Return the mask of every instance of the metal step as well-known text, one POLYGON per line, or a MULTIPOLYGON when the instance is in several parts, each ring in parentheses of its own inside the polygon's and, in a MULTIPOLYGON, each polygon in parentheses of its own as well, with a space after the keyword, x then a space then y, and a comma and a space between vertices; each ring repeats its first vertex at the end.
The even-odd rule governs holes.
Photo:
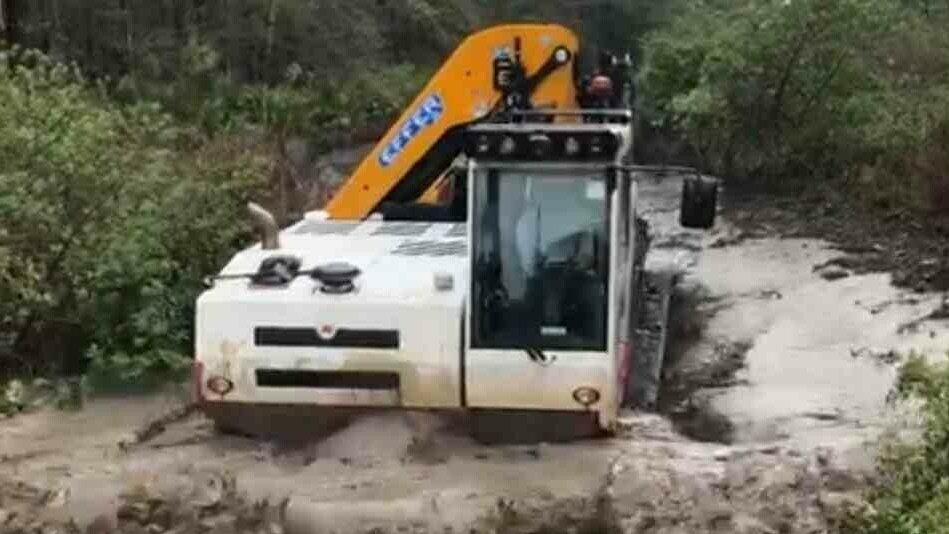
POLYGON ((633 334, 633 359, 632 370, 627 392, 627 408, 650 411, 654 410, 657 403, 666 346, 671 295, 678 276, 672 270, 658 270, 645 272, 644 303, 639 323, 633 334))

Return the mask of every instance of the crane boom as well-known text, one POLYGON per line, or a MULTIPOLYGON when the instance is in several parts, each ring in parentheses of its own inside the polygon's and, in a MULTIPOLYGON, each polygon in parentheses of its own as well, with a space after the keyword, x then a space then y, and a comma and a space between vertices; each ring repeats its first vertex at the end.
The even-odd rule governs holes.
POLYGON ((488 119, 500 110, 540 107, 561 109, 575 107, 577 102, 576 62, 579 46, 579 38, 566 27, 548 24, 514 24, 493 27, 472 35, 464 40, 337 192, 325 208, 329 217, 335 219, 363 219, 385 203, 402 204, 433 197, 442 177, 463 149, 462 135, 466 126, 488 119))

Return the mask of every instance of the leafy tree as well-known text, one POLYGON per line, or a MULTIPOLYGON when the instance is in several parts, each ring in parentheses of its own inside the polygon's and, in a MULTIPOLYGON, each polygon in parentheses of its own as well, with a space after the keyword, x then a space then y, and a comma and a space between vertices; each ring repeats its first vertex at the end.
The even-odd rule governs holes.
POLYGON ((153 104, 117 108, 87 86, 78 70, 50 63, 45 56, 26 52, 12 74, 0 80, 0 180, 0 318, 0 368, 8 373, 77 372, 84 368, 83 358, 110 359, 129 378, 144 371, 171 371, 189 351, 190 309, 202 276, 214 270, 248 230, 241 212, 241 202, 257 184, 261 162, 240 150, 216 160, 201 154, 189 155, 187 132, 179 129, 153 104))
POLYGON ((700 2, 648 41, 648 54, 642 75, 645 102, 656 116, 681 128, 715 170, 725 174, 758 175, 808 175, 838 172, 854 146, 846 131, 840 133, 839 126, 864 119, 852 96, 876 89, 874 77, 863 67, 862 52, 886 31, 892 12, 881 4, 856 1, 802 0, 787 2, 772 0, 763 2, 744 2, 725 7, 700 2))
POLYGON ((805 0, 731 2, 695 1, 668 26, 650 35, 646 42, 646 58, 640 78, 643 107, 649 120, 680 131, 701 155, 709 169, 722 175, 780 179, 798 184, 809 178, 849 180, 855 193, 881 205, 900 205, 943 210, 949 206, 949 149, 949 107, 947 101, 949 56, 944 28, 949 18, 936 9, 936 1, 924 8, 910 2, 805 0))

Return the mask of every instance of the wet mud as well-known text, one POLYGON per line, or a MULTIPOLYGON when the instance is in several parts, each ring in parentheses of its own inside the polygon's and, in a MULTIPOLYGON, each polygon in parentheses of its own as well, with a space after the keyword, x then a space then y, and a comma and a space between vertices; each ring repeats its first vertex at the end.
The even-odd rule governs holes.
POLYGON ((798 237, 846 211, 846 202, 833 202, 824 215, 802 216, 814 207, 806 201, 795 203, 779 197, 766 199, 757 192, 737 189, 726 182, 719 226, 709 234, 683 233, 675 228, 674 180, 646 179, 640 184, 652 230, 659 233, 657 257, 682 271, 682 281, 672 304, 670 349, 666 362, 659 406, 682 433, 696 440, 723 443, 781 443, 805 448, 826 445, 843 448, 863 462, 870 456, 873 442, 884 430, 901 421, 902 413, 885 403, 899 364, 910 350, 939 359, 949 345, 949 325, 946 298, 931 290, 941 261, 924 261, 923 271, 901 270, 887 273, 883 256, 911 258, 933 250, 929 239, 888 248, 887 242, 872 241, 873 231, 857 239, 832 241, 861 231, 865 213, 858 214, 825 240, 798 237), (918 284, 905 283, 916 272, 918 284))
POLYGON ((737 229, 740 239, 748 237, 780 237, 824 240, 836 253, 833 258, 847 273, 860 274, 889 273, 894 286, 917 293, 949 291, 949 214, 942 212, 927 212, 902 206, 873 204, 850 193, 851 189, 831 183, 813 183, 783 191, 775 184, 734 180, 729 183, 729 192, 724 202, 724 214, 737 229))
POLYGON ((458 422, 430 414, 387 413, 361 416, 320 440, 287 444, 221 434, 208 419, 190 409, 185 386, 146 397, 90 399, 79 412, 43 408, 0 421, 0 532, 178 532, 238 532, 278 534, 296 532, 606 532, 611 533, 746 532, 826 532, 863 504, 859 494, 872 478, 872 447, 878 435, 905 422, 897 408, 886 403, 897 365, 909 350, 937 357, 949 346, 949 310, 940 295, 895 287, 889 274, 865 271, 826 241, 752 233, 725 210, 719 228, 708 235, 677 230, 678 183, 675 179, 643 180, 644 214, 656 236, 648 267, 671 266, 681 271, 681 282, 672 303, 669 347, 658 414, 629 413, 617 436, 566 443, 484 444, 459 429, 458 422))
MULTIPOLYGON (((689 441, 674 431, 665 418, 641 414, 628 417, 623 435, 607 441, 525 447, 481 447, 470 442, 440 443, 450 453, 443 463, 429 464, 408 459, 402 446, 411 442, 412 427, 402 420, 389 417, 361 421, 320 446, 316 458, 307 461, 294 453, 275 453, 264 444, 244 442, 210 434, 205 442, 180 446, 178 460, 155 457, 172 449, 138 449, 134 453, 95 461, 78 450, 55 452, 36 465, 12 471, 4 468, 0 477, 0 532, 86 532, 209 533, 454 532, 549 533, 802 532, 823 531, 862 504, 858 493, 866 483, 866 476, 843 466, 829 449, 803 452, 783 447, 729 447, 689 441), (71 473, 42 481, 38 473, 67 463, 71 473), (102 478, 109 469, 121 470, 123 477, 102 478)), ((166 434, 203 432, 197 417, 168 428, 166 434)), ((107 455, 116 450, 101 442, 95 449, 107 455)), ((88 409, 98 413, 100 406, 93 401, 88 409)), ((156 435, 156 442, 175 438, 156 435)))

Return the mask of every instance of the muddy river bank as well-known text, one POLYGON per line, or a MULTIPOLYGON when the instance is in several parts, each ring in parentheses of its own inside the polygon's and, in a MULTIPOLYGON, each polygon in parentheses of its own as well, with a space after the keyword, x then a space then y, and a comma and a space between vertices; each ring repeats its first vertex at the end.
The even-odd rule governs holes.
POLYGON ((182 423, 194 444, 170 436, 158 439, 136 451, 118 454, 104 441, 96 448, 104 458, 94 460, 90 451, 53 454, 24 461, 18 469, 5 466, 2 484, 4 532, 264 532, 588 532, 821 532, 859 505, 859 490, 867 481, 839 462, 831 450, 800 451, 783 447, 726 447, 683 440, 661 416, 631 416, 627 431, 608 442, 550 446, 483 448, 463 440, 439 444, 452 452, 437 462, 414 457, 405 440, 408 424, 390 418, 365 421, 334 438, 348 446, 348 452, 277 451, 265 445, 237 440, 225 442, 195 420, 182 423), (360 438, 371 435, 384 453, 359 453, 360 438))
POLYGON ((675 225, 678 181, 643 179, 645 214, 656 234, 651 265, 672 264, 682 271, 659 414, 628 413, 623 432, 610 439, 559 445, 486 446, 471 440, 454 421, 426 414, 366 416, 319 442, 293 448, 218 434, 202 416, 183 409, 189 398, 184 385, 150 396, 93 399, 78 413, 43 409, 0 422, 0 532, 255 532, 616 532, 633 533, 726 532, 763 533, 828 531, 860 503, 861 491, 872 481, 874 449, 881 436, 914 429, 905 409, 887 402, 898 362, 911 350, 939 358, 949 346, 949 326, 938 312, 943 304, 941 294, 895 288, 891 274, 848 268, 838 247, 818 239, 749 233, 740 212, 725 209, 718 228, 709 235, 679 231, 675 225))

